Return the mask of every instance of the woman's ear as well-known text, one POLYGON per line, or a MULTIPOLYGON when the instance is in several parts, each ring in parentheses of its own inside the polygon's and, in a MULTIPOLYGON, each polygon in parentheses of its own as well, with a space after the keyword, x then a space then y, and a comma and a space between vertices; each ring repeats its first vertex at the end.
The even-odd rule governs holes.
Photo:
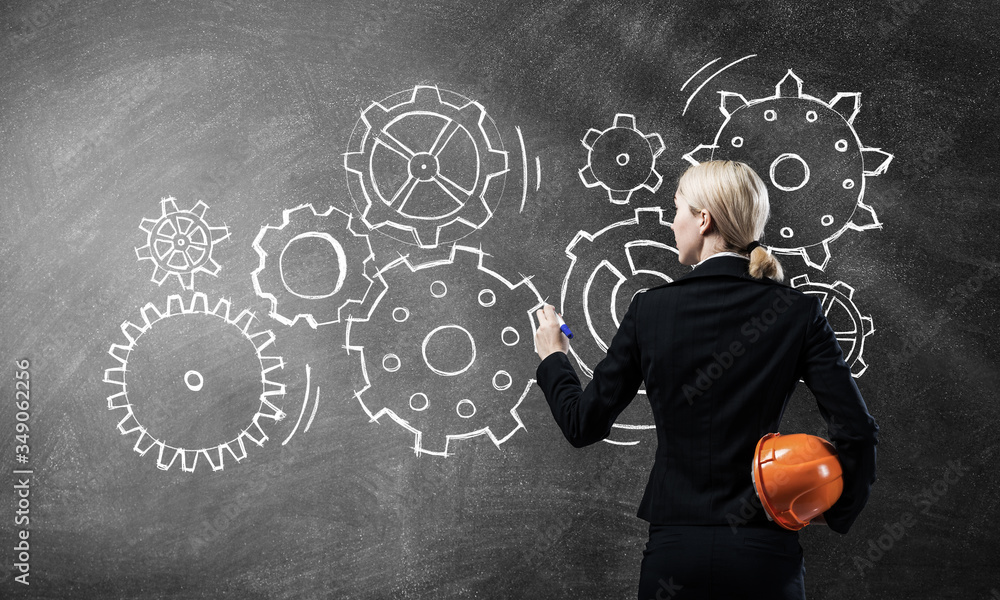
POLYGON ((714 223, 710 213, 707 210, 703 209, 700 212, 700 216, 699 233, 702 235, 706 235, 712 231, 714 223))

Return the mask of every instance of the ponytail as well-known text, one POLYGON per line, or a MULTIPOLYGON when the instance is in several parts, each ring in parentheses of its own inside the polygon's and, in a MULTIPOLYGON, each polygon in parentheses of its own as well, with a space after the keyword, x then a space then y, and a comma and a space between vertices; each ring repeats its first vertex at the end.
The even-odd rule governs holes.
POLYGON ((760 279, 766 277, 779 282, 783 281, 784 277, 782 268, 779 261, 764 246, 758 245, 749 252, 749 274, 756 279, 760 279))
POLYGON ((732 161, 708 161, 688 168, 678 182, 678 191, 685 199, 693 215, 697 215, 702 210, 708 210, 723 242, 723 250, 746 254, 749 258, 749 274, 758 280, 765 277, 781 282, 784 277, 781 265, 769 250, 756 242, 762 235, 770 214, 770 206, 767 187, 753 169, 744 163, 732 161))

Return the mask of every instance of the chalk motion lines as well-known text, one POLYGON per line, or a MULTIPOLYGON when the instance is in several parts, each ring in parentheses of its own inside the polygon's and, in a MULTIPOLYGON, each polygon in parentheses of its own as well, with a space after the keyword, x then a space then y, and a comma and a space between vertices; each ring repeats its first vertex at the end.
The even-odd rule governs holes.
POLYGON ((176 276, 184 290, 194 290, 194 274, 199 272, 217 276, 221 267, 211 256, 214 245, 230 237, 227 226, 213 227, 204 220, 208 206, 199 200, 191 210, 179 210, 174 197, 161 199, 161 216, 156 219, 143 218, 139 227, 146 235, 146 245, 134 248, 138 259, 152 261, 154 268, 151 280, 161 286, 170 275, 176 276))
POLYGON ((661 135, 655 133, 645 134, 637 128, 634 115, 621 113, 615 116, 612 126, 603 130, 589 129, 582 141, 583 146, 588 149, 588 163, 577 172, 587 188, 599 187, 604 188, 611 202, 617 204, 627 204, 634 193, 642 188, 653 193, 662 185, 662 177, 656 169, 656 161, 665 148, 661 135))
POLYGON ((721 91, 720 109, 725 119, 712 144, 701 144, 683 157, 693 164, 706 160, 739 160, 752 166, 768 184, 772 213, 765 240, 772 251, 779 254, 799 255, 808 265, 823 270, 830 260, 829 244, 849 229, 860 231, 882 227, 874 210, 863 202, 867 177, 882 175, 894 157, 885 151, 862 144, 854 129, 854 121, 861 108, 860 93, 840 92, 827 102, 803 93, 802 81, 790 69, 776 86, 774 95, 749 101, 738 93, 721 91))
POLYGON ((205 293, 196 293, 187 301, 179 295, 171 295, 162 309, 150 302, 141 308, 139 322, 124 321, 120 327, 126 342, 112 344, 108 352, 118 364, 105 371, 104 381, 117 387, 117 391, 107 397, 109 411, 118 411, 121 417, 117 426, 120 433, 137 437, 133 448, 139 455, 153 454, 158 469, 167 470, 177 463, 183 471, 193 472, 202 461, 214 471, 221 471, 228 460, 240 461, 246 457, 249 443, 262 447, 268 436, 263 429, 266 423, 282 420, 286 414, 274 404, 285 395, 285 385, 271 379, 285 365, 282 357, 271 354, 275 337, 270 330, 253 330, 254 314, 246 309, 233 317, 229 301, 222 299, 211 308, 205 293), (218 443, 203 444, 205 435, 228 440, 218 443), (225 351, 225 361, 221 364, 212 356, 225 351), (258 375, 248 379, 246 374, 252 368, 258 375))
POLYGON ((373 104, 364 110, 352 134, 344 160, 350 193, 365 225, 397 240, 429 248, 455 241, 484 226, 491 217, 502 195, 509 160, 499 132, 482 105, 459 94, 433 86, 417 86, 373 104))
POLYGON ((498 446, 524 426, 516 410, 534 383, 532 311, 542 305, 540 296, 528 278, 513 282, 484 266, 485 253, 478 249, 455 245, 447 259, 421 264, 412 264, 403 256, 380 270, 388 287, 363 318, 352 317, 347 324, 346 348, 360 363, 364 383, 353 394, 372 421, 386 417, 413 434, 415 453, 448 456, 450 441, 486 435, 498 446))
POLYGON ((268 225, 262 228, 252 244, 259 257, 259 265, 250 275, 257 295, 270 301, 270 317, 290 327, 301 318, 312 327, 345 321, 364 300, 375 281, 367 272, 372 266, 374 258, 368 235, 354 225, 354 217, 332 207, 320 213, 309 203, 284 211, 282 223, 277 226, 268 225))

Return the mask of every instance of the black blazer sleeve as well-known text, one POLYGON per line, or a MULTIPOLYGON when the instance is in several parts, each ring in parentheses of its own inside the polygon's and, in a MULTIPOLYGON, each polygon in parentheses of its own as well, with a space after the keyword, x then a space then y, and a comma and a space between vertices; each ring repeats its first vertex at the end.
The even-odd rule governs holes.
POLYGON ((567 355, 559 351, 543 359, 536 371, 536 377, 550 407, 554 418, 569 442, 577 448, 595 443, 607 437, 615 420, 635 396, 642 382, 642 377, 636 331, 635 314, 642 294, 638 294, 630 306, 609 348, 607 355, 595 368, 593 378, 584 391, 567 355))
POLYGON ((799 366, 802 379, 814 394, 820 412, 828 426, 828 435, 836 448, 843 471, 844 490, 840 498, 824 515, 829 528, 842 534, 847 532, 867 502, 871 484, 876 480, 876 449, 879 428, 870 414, 843 356, 835 335, 823 313, 819 299, 815 299, 812 316, 799 366))

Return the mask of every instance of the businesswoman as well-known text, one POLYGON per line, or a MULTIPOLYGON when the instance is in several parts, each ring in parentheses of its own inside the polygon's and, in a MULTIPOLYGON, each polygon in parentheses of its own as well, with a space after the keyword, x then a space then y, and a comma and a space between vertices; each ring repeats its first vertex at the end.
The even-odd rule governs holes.
POLYGON ((615 420, 644 383, 656 427, 658 447, 638 515, 651 524, 640 572, 639 600, 671 598, 804 598, 804 562, 797 534, 769 522, 755 495, 750 468, 757 442, 765 433, 777 431, 784 408, 798 380, 804 381, 814 395, 843 468, 844 492, 823 517, 834 531, 846 533, 866 503, 875 476, 878 427, 868 411, 818 299, 781 284, 780 263, 758 243, 770 212, 766 186, 751 168, 739 162, 717 161, 690 167, 678 182, 672 228, 681 263, 695 268, 674 282, 636 294, 591 382, 583 390, 567 354, 569 346, 550 304, 537 312, 536 348, 541 359, 536 378, 564 435, 576 447, 588 445, 607 437, 615 420))

